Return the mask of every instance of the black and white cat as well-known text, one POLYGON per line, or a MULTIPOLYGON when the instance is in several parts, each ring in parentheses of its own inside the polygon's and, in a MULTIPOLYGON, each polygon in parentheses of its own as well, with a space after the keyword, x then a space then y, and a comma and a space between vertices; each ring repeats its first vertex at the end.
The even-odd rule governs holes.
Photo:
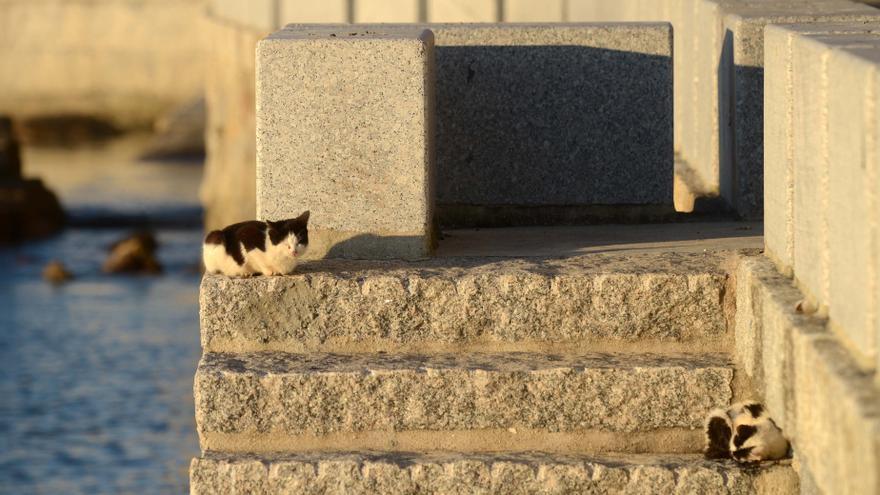
POLYGON ((706 444, 704 452, 707 458, 718 459, 732 459, 745 463, 781 459, 787 456, 789 451, 789 444, 778 427, 761 404, 753 401, 734 404, 727 409, 714 409, 706 420, 706 444))
POLYGON ((271 275, 283 275, 291 273, 296 266, 300 257, 306 252, 308 245, 308 227, 309 212, 305 211, 297 218, 278 221, 248 221, 234 224, 207 234, 203 246, 203 260, 207 273, 218 273, 230 276, 271 275))

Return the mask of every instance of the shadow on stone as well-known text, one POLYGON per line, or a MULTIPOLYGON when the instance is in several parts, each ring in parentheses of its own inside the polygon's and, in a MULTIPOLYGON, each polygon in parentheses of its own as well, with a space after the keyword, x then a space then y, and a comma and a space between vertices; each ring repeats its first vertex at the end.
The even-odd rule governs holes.
MULTIPOLYGON (((718 85, 719 172, 718 183, 724 201, 740 218, 748 220, 759 220, 763 218, 764 114, 763 110, 764 98, 764 67, 736 65, 734 54, 734 34, 728 29, 725 34, 718 66, 718 85)), ((707 206, 717 208, 716 203, 707 206)))
POLYGON ((325 258, 336 259, 396 260, 413 260, 428 259, 429 251, 426 245, 431 241, 421 236, 382 236, 370 234, 361 234, 333 244, 326 253, 325 258))
POLYGON ((459 226, 526 225, 564 223, 591 223, 609 215, 612 222, 622 217, 618 212, 608 214, 611 207, 619 207, 624 216, 642 222, 657 213, 664 219, 663 206, 672 211, 673 155, 672 57, 580 46, 436 46, 437 75, 437 202, 452 207, 446 209, 440 223, 459 226))
POLYGON ((483 228, 527 226, 577 225, 607 224, 611 223, 622 224, 633 224, 671 222, 680 219, 672 205, 660 204, 628 205, 624 204, 614 205, 579 205, 557 206, 553 205, 535 206, 506 205, 502 206, 442 204, 437 207, 439 222, 444 228, 460 228, 479 227, 483 228))

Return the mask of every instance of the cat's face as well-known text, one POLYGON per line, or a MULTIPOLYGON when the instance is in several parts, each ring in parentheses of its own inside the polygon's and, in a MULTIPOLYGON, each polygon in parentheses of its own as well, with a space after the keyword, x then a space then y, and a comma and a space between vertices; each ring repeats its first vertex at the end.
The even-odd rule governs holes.
POLYGON ((291 256, 301 256, 306 253, 308 246, 308 241, 307 228, 298 234, 291 231, 285 240, 285 246, 291 256))
POLYGON ((308 247, 308 227, 309 211, 307 211, 296 218, 273 223, 273 228, 283 231, 285 235, 281 243, 289 255, 297 257, 304 255, 308 247))

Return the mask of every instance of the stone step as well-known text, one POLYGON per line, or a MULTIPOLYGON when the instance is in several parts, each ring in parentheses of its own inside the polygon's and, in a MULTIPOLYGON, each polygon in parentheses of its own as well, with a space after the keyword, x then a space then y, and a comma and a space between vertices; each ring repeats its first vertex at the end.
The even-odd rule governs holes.
POLYGON ((386 351, 393 352, 540 351, 551 352, 598 351, 621 352, 648 348, 655 352, 716 352, 729 350, 726 314, 732 313, 732 293, 725 267, 729 252, 624 252, 620 254, 599 253, 565 258, 535 258, 455 257, 416 262, 388 262, 328 260, 304 263, 292 276, 241 278, 208 275, 202 280, 200 302, 202 342, 205 352, 248 352, 261 351, 354 353, 386 351))
POLYGON ((198 495, 229 493, 271 494, 280 493, 334 494, 491 493, 518 494, 548 493, 741 494, 793 494, 798 492, 797 476, 788 462, 763 464, 745 469, 735 463, 707 461, 696 455, 687 455, 592 457, 537 453, 489 454, 343 453, 315 453, 284 455, 240 455, 209 452, 193 460, 191 467, 191 493, 198 495))
POLYGON ((254 452, 357 449, 402 449, 472 451, 523 449, 577 452, 696 452, 701 448, 701 425, 708 410, 731 402, 733 369, 724 355, 631 355, 595 354, 568 356, 539 353, 476 353, 431 355, 380 354, 376 355, 296 354, 267 352, 239 354, 204 353, 195 377, 196 418, 203 450, 254 452))

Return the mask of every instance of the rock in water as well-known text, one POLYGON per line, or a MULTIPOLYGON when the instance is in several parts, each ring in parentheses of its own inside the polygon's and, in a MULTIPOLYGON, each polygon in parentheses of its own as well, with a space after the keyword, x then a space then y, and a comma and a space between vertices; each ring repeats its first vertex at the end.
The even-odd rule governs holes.
POLYGON ((73 277, 72 273, 67 270, 62 262, 55 260, 51 260, 44 268, 42 275, 46 281, 56 285, 71 280, 73 277))
POLYGON ((140 232, 116 242, 110 248, 110 252, 102 267, 104 273, 130 273, 153 274, 160 273, 162 269, 155 255, 158 248, 158 244, 153 234, 149 232, 140 232))

